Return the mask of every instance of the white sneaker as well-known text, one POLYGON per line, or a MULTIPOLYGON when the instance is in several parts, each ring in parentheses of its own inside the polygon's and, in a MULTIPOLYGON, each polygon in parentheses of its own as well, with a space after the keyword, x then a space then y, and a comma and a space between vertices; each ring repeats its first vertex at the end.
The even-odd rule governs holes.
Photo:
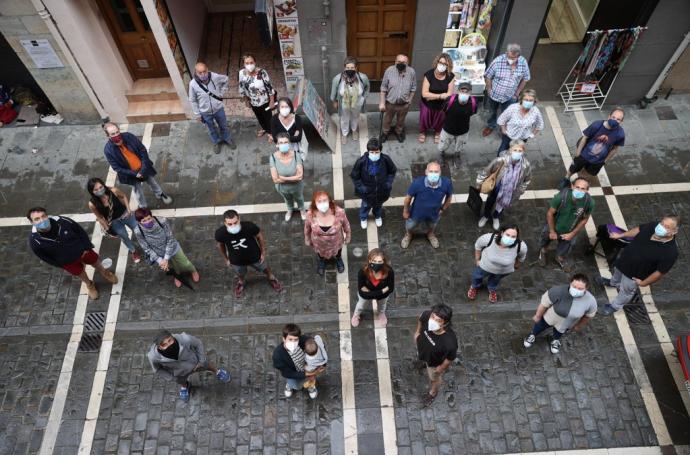
POLYGON ((523 346, 526 348, 531 348, 534 343, 536 338, 535 335, 531 334, 529 336, 523 340, 523 346))
POLYGON ((284 392, 286 398, 290 398, 293 394, 293 390, 286 384, 286 386, 284 392))
POLYGON ((307 214, 306 210, 302 210, 301 212, 300 210, 300 215, 302 220, 305 221, 307 218, 307 214))
POLYGON ((293 213, 290 209, 289 211, 286 211, 284 218, 285 222, 286 222, 290 221, 293 213))
POLYGON ((317 398, 318 394, 318 391, 316 387, 310 387, 308 390, 308 392, 310 399, 314 399, 317 398))
POLYGON ((381 227, 383 223, 382 218, 375 218, 375 223, 377 227, 381 227))
POLYGON ((367 229, 368 224, 367 220, 361 220, 360 223, 361 228, 363 229, 367 229))
POLYGON ((484 227, 489 219, 483 216, 479 219, 478 223, 478 227, 484 227))
POLYGON ((558 354, 561 346, 561 341, 559 340, 552 340, 550 346, 550 350, 552 354, 558 354))
POLYGON ((492 218, 492 225, 494 230, 497 231, 498 231, 500 227, 500 223, 498 218, 492 218))

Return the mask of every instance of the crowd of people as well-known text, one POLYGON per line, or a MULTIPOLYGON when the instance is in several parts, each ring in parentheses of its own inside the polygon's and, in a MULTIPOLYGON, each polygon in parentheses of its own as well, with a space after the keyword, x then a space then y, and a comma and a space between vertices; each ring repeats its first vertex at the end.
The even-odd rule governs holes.
MULTIPOLYGON (((675 238, 681 220, 673 214, 609 237, 630 241, 614 262, 612 279, 597 278, 601 284, 618 288, 617 298, 599 310, 589 289, 591 280, 581 271, 574 271, 569 257, 595 207, 588 180, 577 172, 596 175, 624 143, 624 109, 614 108, 606 119, 594 122, 585 129, 576 147, 574 160, 549 203, 538 244, 540 265, 546 266, 549 244, 556 242, 555 262, 571 277, 568 283, 554 286, 544 293, 533 318, 534 326, 523 342, 530 349, 539 334, 552 327, 551 353, 558 354, 564 333, 581 330, 598 311, 608 316, 631 301, 640 288, 658 282, 672 267, 679 253, 675 238)), ((500 224, 504 214, 530 186, 532 173, 526 144, 545 127, 534 90, 524 88, 531 75, 518 45, 512 44, 485 71, 489 118, 482 134, 487 137, 500 125, 501 139, 498 156, 476 174, 476 190, 487 195, 477 224, 481 229, 491 220, 491 232, 481 234, 474 243, 474 267, 466 296, 473 301, 486 284, 490 304, 498 301, 500 280, 520 269, 528 254, 528 244, 516 223, 500 224)), ((290 222, 295 211, 301 214, 305 245, 313 248, 317 274, 323 276, 330 261, 339 273, 346 271, 341 249, 351 241, 351 227, 345 211, 326 190, 317 189, 305 204, 303 126, 289 97, 278 97, 265 70, 248 54, 239 73, 239 92, 254 112, 260 127, 256 137, 266 136, 273 149, 268 160, 271 179, 286 205, 285 222, 290 222)), ((125 191, 94 177, 87 182, 88 204, 105 236, 121 238, 135 264, 144 259, 173 277, 174 286, 181 287, 187 276, 199 283, 200 273, 184 252, 169 221, 151 212, 144 194, 143 182, 166 205, 173 201, 156 180, 156 171, 143 143, 111 122, 102 126, 107 138, 103 153, 121 184, 131 186, 139 208, 132 210, 125 191), (140 254, 126 228, 130 229, 139 246, 140 254)), ((389 199, 398 170, 391 156, 382 152, 382 145, 393 133, 401 143, 405 141, 404 121, 416 91, 416 75, 406 55, 399 55, 383 76, 379 107, 383 114, 382 135, 368 139, 365 152, 354 164, 350 176, 357 196, 361 199, 359 212, 360 228, 367 229, 370 211, 377 228, 383 228, 383 204, 389 199)), ((424 143, 430 129, 440 152, 461 152, 478 104, 470 84, 455 79, 450 58, 445 52, 435 58, 431 69, 424 73, 421 92, 419 142, 424 143)), ((84 271, 89 264, 108 282, 117 283, 117 277, 103 266, 85 229, 65 216, 50 216, 44 207, 32 207, 26 214, 32 225, 28 246, 42 260, 82 279, 92 300, 99 298, 96 284, 84 271)), ((269 266, 265 235, 261 228, 234 210, 227 210, 214 236, 222 261, 235 272, 234 297, 243 297, 250 268, 264 275, 272 288, 279 294, 284 288, 269 266)), ((407 250, 415 234, 423 234, 434 250, 441 246, 436 233, 439 221, 450 208, 454 192, 451 179, 442 175, 439 161, 429 161, 423 175, 410 182, 403 204, 404 234, 399 246, 407 250)), ((273 364, 286 380, 285 396, 290 398, 295 390, 306 389, 312 399, 317 397, 316 377, 326 371, 328 359, 324 335, 305 336, 296 324, 287 324, 282 331, 282 342, 274 349, 273 364)), ((427 369, 430 385, 422 401, 429 406, 438 393, 445 372, 456 358, 458 346, 452 327, 452 308, 438 303, 419 316, 414 337, 420 361, 427 369)), ((155 373, 180 384, 180 399, 189 400, 188 376, 196 371, 211 371, 221 381, 230 381, 229 372, 208 362, 202 342, 191 335, 160 332, 147 354, 155 373)), ((377 324, 385 328, 396 288, 393 262, 385 251, 375 247, 357 273, 357 300, 350 324, 359 327, 365 306, 376 300, 377 324)), ((217 154, 223 143, 236 148, 228 128, 222 99, 229 77, 211 72, 200 61, 188 89, 195 115, 207 126, 217 154)), ((359 137, 358 120, 370 88, 368 77, 357 69, 357 60, 348 56, 342 73, 333 78, 330 98, 339 115, 342 142, 359 137)))

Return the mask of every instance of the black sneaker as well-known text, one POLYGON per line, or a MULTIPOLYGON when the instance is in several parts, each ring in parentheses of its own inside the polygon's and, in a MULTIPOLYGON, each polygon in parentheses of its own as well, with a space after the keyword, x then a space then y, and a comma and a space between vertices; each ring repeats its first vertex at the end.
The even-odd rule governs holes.
POLYGON ((338 273, 343 273, 345 269, 343 260, 341 259, 343 258, 336 258, 336 266, 338 273))
POLYGON ((233 150, 237 149, 237 147, 235 143, 231 137, 228 141, 225 141, 225 143, 229 146, 231 150, 233 150))
POLYGON ((381 144, 385 143, 388 137, 389 132, 383 132, 380 136, 379 141, 381 144))
POLYGON ((606 287, 614 287, 611 283, 610 279, 599 276, 595 278, 595 281, 599 284, 606 287))
POLYGON ((422 399, 422 405, 423 407, 427 407, 431 405, 435 399, 437 397, 426 392, 422 399))
POLYGON ((403 143, 405 141, 406 135, 404 129, 400 134, 396 133, 396 136, 399 143, 403 143))
POLYGON ((162 193, 160 198, 165 205, 169 205, 173 202, 173 198, 164 193, 162 193))
POLYGON ((541 249, 539 255, 538 262, 541 267, 545 267, 547 263, 546 251, 543 249, 541 249))
POLYGON ((214 154, 220 154, 221 150, 221 142, 214 144, 214 154))

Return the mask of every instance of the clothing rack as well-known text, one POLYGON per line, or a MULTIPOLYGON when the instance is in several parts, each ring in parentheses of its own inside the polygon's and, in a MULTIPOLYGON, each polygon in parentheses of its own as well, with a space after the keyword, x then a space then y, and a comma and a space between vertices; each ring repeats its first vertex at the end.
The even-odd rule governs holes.
POLYGON ((601 109, 604 105, 612 87, 639 37, 647 27, 633 27, 624 29, 593 30, 587 32, 588 40, 583 50, 558 90, 556 94, 560 96, 565 106, 564 112, 583 110, 601 109))

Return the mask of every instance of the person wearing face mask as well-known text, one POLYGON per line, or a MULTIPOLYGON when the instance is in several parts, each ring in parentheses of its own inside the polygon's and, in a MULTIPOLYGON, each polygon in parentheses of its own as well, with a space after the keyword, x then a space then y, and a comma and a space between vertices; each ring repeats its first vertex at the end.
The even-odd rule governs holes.
POLYGON ((91 197, 88 206, 101 226, 104 232, 111 236, 116 236, 120 238, 130 252, 133 262, 140 263, 140 257, 125 227, 126 226, 134 232, 137 226, 136 220, 133 214, 129 209, 129 202, 126 195, 115 187, 107 187, 103 181, 99 178, 91 178, 87 183, 87 190, 91 197))
POLYGON ((496 183, 493 189, 489 194, 484 205, 484 212, 478 223, 478 227, 483 227, 490 218, 494 230, 498 230, 500 226, 500 218, 509 207, 518 200, 528 187, 531 181, 531 165, 526 156, 524 140, 513 140, 510 144, 510 148, 502 153, 480 172, 476 179, 477 188, 481 188, 482 183, 490 176, 497 172, 496 183))
POLYGON ((83 282, 87 289, 89 297, 93 300, 97 299, 99 295, 95 282, 89 278, 85 270, 85 265, 91 265, 107 281, 113 284, 118 282, 117 276, 102 266, 98 253, 93 250, 94 246, 85 230, 76 222, 68 217, 56 216, 49 217, 45 208, 41 207, 33 207, 28 210, 26 216, 33 226, 28 241, 29 247, 38 258, 52 266, 62 268, 72 275, 77 277, 83 282))
POLYGON ((237 279, 234 288, 235 298, 241 298, 246 284, 246 277, 249 267, 265 275, 273 289, 279 294, 282 290, 282 285, 274 275, 266 261, 266 244, 263 234, 257 225, 248 221, 241 221, 238 213, 234 210, 228 210, 223 214, 224 224, 216 230, 215 235, 218 249, 227 267, 232 266, 236 273, 237 279))
POLYGON ((325 372, 327 367, 323 365, 312 371, 305 371, 306 362, 305 359, 305 344, 310 337, 303 335, 300 328, 295 324, 290 323, 285 325, 282 331, 282 341, 274 350, 272 356, 273 365, 281 374, 286 380, 286 386, 284 392, 285 398, 290 398, 293 394, 295 390, 301 390, 306 380, 314 381, 312 386, 308 388, 308 392, 311 399, 315 399, 318 394, 316 386, 316 377, 325 372))
POLYGON ((470 126, 470 117, 476 113, 478 104, 476 98, 471 95, 472 87, 470 83, 466 82, 455 81, 454 85, 457 87, 457 93, 451 96, 444 108, 445 115, 440 135, 440 141, 438 147, 439 152, 444 156, 445 152, 450 149, 454 154, 459 154, 464 146, 470 126))
POLYGON ((578 142, 575 157, 564 178, 564 184, 567 185, 572 175, 580 171, 584 168, 589 175, 596 176, 607 162, 615 155, 619 147, 624 146, 625 140, 625 133, 622 124, 624 117, 624 112, 622 108, 616 107, 610 112, 608 120, 599 120, 592 123, 583 131, 583 135, 578 142))
POLYGON ((477 297, 478 290, 483 284, 486 277, 490 303, 496 303, 498 299, 497 292, 498 285, 502 279, 512 273, 526 260, 527 252, 527 244, 521 240, 519 228, 514 224, 504 226, 498 233, 488 233, 479 237, 475 243, 475 268, 472 274, 472 283, 467 293, 468 299, 473 300, 477 297))
MULTIPOLYGON (((134 230, 137 240, 150 264, 156 264, 165 272, 173 271, 176 275, 191 274, 193 282, 199 282, 200 276, 196 268, 186 256, 179 243, 175 238, 169 222, 164 217, 154 217, 150 210, 144 208, 140 208, 135 211, 135 217, 138 223, 137 229, 134 230)), ((182 282, 174 275, 174 283, 177 288, 182 287, 182 282)))
MULTIPOLYGON (((286 97, 282 97, 278 99, 278 106, 279 114, 271 118, 271 132, 273 140, 277 142, 277 135, 280 133, 285 133, 288 135, 291 147, 295 152, 300 152, 300 144, 302 140, 303 132, 303 127, 301 119, 294 112, 294 107, 290 98, 286 97)), ((305 156, 301 157, 304 161, 305 156)))
POLYGON ((513 104, 504 110, 498 119, 497 124, 501 126, 502 139, 497 152, 497 156, 509 147, 511 140, 519 139, 526 142, 544 129, 544 124, 542 115, 538 107, 534 106, 537 102, 536 91, 528 89, 522 92, 519 99, 519 103, 513 104))
POLYGON ((229 382, 231 378, 229 373, 223 368, 218 368, 208 360, 207 355, 201 340, 185 333, 174 334, 164 329, 158 333, 148 351, 147 357, 155 375, 160 378, 167 381, 175 381, 180 387, 179 396, 182 401, 187 402, 190 397, 190 386, 188 378, 192 373, 208 371, 215 375, 218 380, 225 383, 229 382))
POLYGON ((103 124, 103 129, 108 139, 104 148, 104 156, 112 168, 117 174, 118 181, 122 184, 131 185, 138 202, 139 207, 147 207, 147 201, 144 194, 143 183, 147 183, 157 199, 161 200, 166 205, 170 205, 174 200, 165 193, 154 177, 157 173, 149 156, 146 148, 136 136, 127 132, 120 132, 118 125, 111 122, 103 124))
POLYGON ((357 70, 357 60, 353 57, 346 57, 344 64, 344 71, 333 78, 331 86, 330 98, 334 107, 338 112, 340 120, 341 134, 342 145, 346 143, 347 137, 351 131, 353 140, 358 140, 359 136, 358 129, 359 117, 365 105, 366 99, 370 90, 370 84, 367 76, 357 70))
POLYGON ((572 276, 569 284, 554 286, 542 295, 541 301, 533 318, 535 323, 530 334, 523 341, 524 348, 529 348, 533 346, 537 336, 548 328, 553 327, 553 335, 550 344, 550 350, 552 354, 558 354, 562 345, 561 338, 567 331, 572 330, 579 333, 597 313, 597 303, 595 298, 587 289, 589 281, 586 275, 578 273, 572 276))
POLYGON ((434 232, 442 214, 449 209, 452 199, 453 190, 451 180, 441 176, 441 165, 436 161, 432 161, 427 164, 425 175, 414 180, 408 189, 404 200, 403 215, 406 233, 401 242, 401 248, 408 248, 413 236, 413 232, 417 229, 424 231, 429 242, 434 249, 439 248, 439 241, 434 232))
POLYGON ((613 277, 609 279, 601 278, 601 283, 607 286, 615 287, 619 290, 616 298, 602 309, 602 314, 609 315, 619 310, 633 299, 639 288, 651 285, 662 279, 671 269, 677 260, 679 253, 676 237, 679 229, 680 219, 677 215, 667 214, 658 222, 652 222, 638 226, 623 233, 611 233, 610 238, 617 239, 624 237, 634 237, 633 241, 623 249, 614 263, 613 277))
POLYGON ((458 344, 456 335, 451 327, 452 309, 444 304, 436 304, 429 310, 425 311, 419 316, 414 336, 419 360, 424 362, 430 382, 430 389, 422 398, 423 406, 427 407, 433 402, 443 381, 443 376, 457 356, 458 344))
POLYGON ((381 249, 375 248, 369 252, 365 266, 358 273, 358 300, 351 321, 352 327, 357 327, 361 320, 361 316, 365 303, 371 303, 373 299, 377 301, 378 316, 377 320, 380 327, 385 327, 387 324, 386 310, 389 297, 393 292, 395 288, 395 281, 394 272, 386 255, 381 249))
MULTIPOLYGON (((246 106, 252 109, 260 126, 256 133, 256 137, 263 137, 271 128, 272 109, 274 108, 276 92, 270 83, 270 79, 266 70, 258 67, 254 56, 250 54, 245 54, 242 58, 243 68, 239 70, 239 92, 246 106)), ((269 142, 272 142, 272 138, 269 134, 269 142)))
POLYGON ((490 114, 486 126, 481 133, 485 137, 490 135, 497 126, 496 121, 499 109, 504 112, 510 105, 516 102, 518 97, 531 77, 527 60, 521 56, 521 48, 519 44, 512 43, 507 45, 507 52, 495 58, 487 68, 484 75, 489 105, 490 114))
POLYGON ((385 113, 383 120, 381 137, 379 139, 381 143, 385 142, 390 134, 393 120, 396 119, 395 132, 397 138, 400 143, 404 142, 405 136, 404 123, 416 90, 416 74, 414 69, 409 66, 409 60, 407 56, 403 54, 396 55, 395 64, 387 68, 384 73, 380 89, 380 94, 379 111, 385 113))
POLYGON ((323 276, 325 272, 326 260, 335 259, 338 273, 343 273, 345 269, 344 263, 341 256, 342 252, 342 246, 349 243, 351 239, 351 231, 349 222, 343 209, 335 204, 333 200, 325 190, 314 191, 304 226, 304 232, 305 244, 312 247, 317 255, 317 274, 323 276))
POLYGON ((367 151, 356 161, 350 174, 355 190, 356 195, 362 199, 359 212, 360 224, 362 229, 367 229, 367 220, 369 212, 373 211, 376 227, 382 227, 382 204, 389 199, 394 179, 397 172, 397 168, 390 157, 382 152, 382 148, 377 138, 371 138, 367 144, 367 151))
POLYGON ((572 184, 572 188, 563 189, 551 199, 546 216, 547 222, 542 231, 540 243, 539 264, 543 267, 547 264, 546 249, 552 241, 557 241, 556 260, 559 265, 566 273, 570 272, 570 267, 566 261, 566 257, 576 242, 578 234, 584 227, 589 219, 594 208, 594 201, 589 194, 589 182, 583 178, 577 178, 572 184))
POLYGON ((199 61, 195 66, 195 74, 189 85, 189 99, 194 115, 198 117, 200 122, 204 123, 207 127, 211 139, 214 145, 214 152, 219 155, 223 141, 233 150, 237 149, 228 127, 223 100, 223 94, 228 90, 228 76, 209 71, 207 65, 199 61))
POLYGON ((430 129, 434 130, 434 143, 438 144, 440 142, 441 132, 445 118, 445 110, 446 100, 452 95, 454 86, 452 83, 454 78, 452 59, 447 53, 441 53, 433 61, 432 68, 425 73, 422 82, 422 87, 420 109, 420 130, 418 142, 424 143, 426 139, 426 132, 430 129))
POLYGON ((306 212, 304 206, 304 198, 303 191, 304 187, 303 172, 303 162, 300 154, 294 151, 290 144, 290 139, 287 133, 278 133, 276 136, 276 151, 270 156, 269 163, 271 175, 277 191, 283 197, 287 207, 287 210, 284 218, 286 222, 290 221, 296 204, 297 208, 300 212, 302 220, 306 220, 306 212))

